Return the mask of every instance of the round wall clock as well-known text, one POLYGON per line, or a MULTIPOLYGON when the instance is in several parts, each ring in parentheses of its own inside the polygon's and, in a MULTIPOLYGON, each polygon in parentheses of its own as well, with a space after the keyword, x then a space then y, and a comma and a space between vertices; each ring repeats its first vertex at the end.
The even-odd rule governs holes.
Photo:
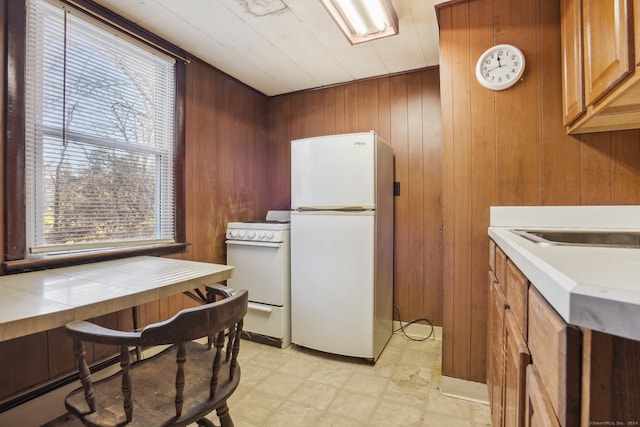
POLYGON ((492 90, 503 90, 512 86, 520 80, 524 72, 525 66, 525 59, 522 51, 514 46, 507 44, 494 45, 488 49, 480 56, 476 65, 476 77, 479 83, 485 87, 492 90))

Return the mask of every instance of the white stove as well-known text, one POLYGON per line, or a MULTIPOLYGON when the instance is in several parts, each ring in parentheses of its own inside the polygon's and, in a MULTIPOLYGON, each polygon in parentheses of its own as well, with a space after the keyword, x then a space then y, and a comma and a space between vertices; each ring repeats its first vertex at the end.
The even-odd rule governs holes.
POLYGON ((269 211, 265 221, 231 222, 227 224, 226 238, 227 252, 227 264, 235 267, 232 277, 227 284, 234 289, 247 289, 249 293, 249 304, 247 314, 244 319, 243 336, 248 339, 283 348, 287 347, 291 341, 290 308, 290 211, 269 211))

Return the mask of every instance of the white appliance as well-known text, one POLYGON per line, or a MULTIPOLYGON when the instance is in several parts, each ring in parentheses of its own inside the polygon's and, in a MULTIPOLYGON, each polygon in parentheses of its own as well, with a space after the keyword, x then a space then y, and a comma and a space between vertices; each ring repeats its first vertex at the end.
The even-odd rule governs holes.
POLYGON ((293 140, 291 147, 291 254, 292 342, 298 345, 330 353, 365 358, 376 361, 392 334, 393 298, 393 155, 392 148, 373 132, 366 132, 293 140))
POLYGON ((232 277, 227 282, 228 286, 237 289, 247 289, 249 293, 249 304, 243 327, 243 337, 255 341, 283 348, 291 344, 290 285, 290 211, 269 211, 265 221, 243 222, 231 222, 227 224, 226 238, 227 252, 227 264, 235 267, 232 277))

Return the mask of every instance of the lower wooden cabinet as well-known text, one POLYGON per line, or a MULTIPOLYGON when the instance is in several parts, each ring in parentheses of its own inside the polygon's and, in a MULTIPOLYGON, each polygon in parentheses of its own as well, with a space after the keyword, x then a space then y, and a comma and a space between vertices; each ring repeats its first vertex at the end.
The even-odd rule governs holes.
POLYGON ((496 247, 496 254, 490 258, 492 269, 489 273, 489 296, 487 352, 487 380, 492 416, 493 427, 520 427, 529 425, 574 427, 580 424, 580 390, 581 334, 578 328, 567 325, 518 268, 496 247), (493 271, 503 272, 502 277, 506 283, 500 283, 500 276, 493 271))
POLYGON ((536 288, 496 244, 490 246, 492 251, 488 284, 489 301, 487 313, 487 383, 494 427, 516 427, 520 426, 563 427, 606 425, 640 426, 640 342, 568 325, 536 288))

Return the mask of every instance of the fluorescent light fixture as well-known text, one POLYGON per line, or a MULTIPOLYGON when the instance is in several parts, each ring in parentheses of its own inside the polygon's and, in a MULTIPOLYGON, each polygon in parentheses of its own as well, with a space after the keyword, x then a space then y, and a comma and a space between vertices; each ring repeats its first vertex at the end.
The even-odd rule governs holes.
POLYGON ((356 44, 380 38, 398 34, 399 30, 398 23, 398 18, 392 5, 390 0, 320 0, 323 5, 348 39, 351 44, 356 44))

